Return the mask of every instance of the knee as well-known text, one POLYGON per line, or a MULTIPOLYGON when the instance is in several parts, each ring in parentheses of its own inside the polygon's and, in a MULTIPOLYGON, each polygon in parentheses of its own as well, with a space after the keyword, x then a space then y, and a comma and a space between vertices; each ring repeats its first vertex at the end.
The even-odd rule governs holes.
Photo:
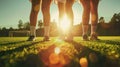
POLYGON ((32 12, 38 13, 40 9, 40 5, 36 5, 32 7, 32 12))

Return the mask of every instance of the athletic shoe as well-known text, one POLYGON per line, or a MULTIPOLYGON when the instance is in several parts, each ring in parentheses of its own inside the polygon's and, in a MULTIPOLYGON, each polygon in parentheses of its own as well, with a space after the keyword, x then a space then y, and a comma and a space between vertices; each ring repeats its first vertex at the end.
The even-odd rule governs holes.
POLYGON ((84 41, 89 41, 88 36, 89 35, 84 35, 82 36, 84 41))
POLYGON ((44 41, 50 41, 50 40, 49 36, 45 36, 43 40, 44 41))
POLYGON ((73 42, 73 36, 70 36, 66 37, 65 41, 72 42, 73 42))
POLYGON ((70 33, 65 37, 65 41, 72 42, 73 40, 73 35, 74 34, 70 33))
POLYGON ((98 39, 97 34, 93 33, 95 34, 91 34, 90 39, 91 40, 101 40, 99 39, 98 39))
POLYGON ((28 40, 26 41, 35 41, 36 37, 34 36, 29 36, 28 40))

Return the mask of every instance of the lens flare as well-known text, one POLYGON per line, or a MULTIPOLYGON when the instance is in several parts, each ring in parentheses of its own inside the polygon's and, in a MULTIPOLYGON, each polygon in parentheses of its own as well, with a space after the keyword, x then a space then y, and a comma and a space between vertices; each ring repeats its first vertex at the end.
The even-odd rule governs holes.
POLYGON ((58 55, 54 53, 52 53, 51 55, 50 53, 49 60, 51 64, 55 64, 59 63, 60 60, 59 55, 58 55))
POLYGON ((58 47, 55 48, 55 53, 58 54, 60 53, 60 48, 58 47))
POLYGON ((80 62, 81 67, 88 67, 88 62, 87 58, 80 58, 79 64, 80 62))
POLYGON ((61 29, 65 32, 65 31, 69 30, 70 26, 70 19, 68 19, 67 15, 63 15, 65 16, 61 19, 63 20, 60 20, 60 26, 59 24, 60 28, 61 29))

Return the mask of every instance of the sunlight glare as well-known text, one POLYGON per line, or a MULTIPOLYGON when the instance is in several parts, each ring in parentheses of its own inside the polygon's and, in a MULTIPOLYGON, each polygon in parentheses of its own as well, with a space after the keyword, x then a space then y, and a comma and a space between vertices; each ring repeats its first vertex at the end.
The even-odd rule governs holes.
POLYGON ((55 53, 58 54, 60 53, 60 48, 58 47, 55 48, 55 53))
POLYGON ((79 64, 80 62, 81 67, 88 67, 88 62, 87 58, 80 58, 79 64))
POLYGON ((67 15, 64 15, 63 19, 61 20, 60 21, 60 29, 61 29, 65 32, 66 30, 67 32, 70 26, 70 19, 68 19, 67 15))

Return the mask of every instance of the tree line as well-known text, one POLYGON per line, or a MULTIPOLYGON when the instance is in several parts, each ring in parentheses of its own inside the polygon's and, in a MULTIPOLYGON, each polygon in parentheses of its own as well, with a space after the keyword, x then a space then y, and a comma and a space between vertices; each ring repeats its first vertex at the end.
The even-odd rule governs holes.
POLYGON ((105 23, 104 18, 105 17, 101 17, 99 20, 97 32, 100 34, 98 35, 120 35, 120 13, 117 14, 116 12, 108 23, 105 23))
MULTIPOLYGON (((100 17, 99 20, 97 30, 98 35, 105 36, 120 36, 120 13, 115 13, 112 17, 110 21, 106 23, 104 17, 100 17)), ((9 36, 9 32, 12 31, 25 31, 23 30, 29 31, 30 27, 30 23, 28 22, 24 22, 21 20, 19 20, 18 23, 18 27, 19 28, 15 29, 12 27, 11 27, 8 29, 5 27, 0 28, 0 37, 2 37, 9 36)), ((52 21, 50 25, 50 35, 53 36, 57 36, 58 34, 58 27, 55 21, 52 21)), ((39 36, 43 36, 44 32, 44 25, 42 20, 39 20, 37 25, 38 27, 36 30, 36 35, 39 36)), ((76 26, 75 24, 73 28, 74 32, 73 31, 74 35, 79 36, 83 35, 82 34, 82 23, 77 25, 76 26)), ((89 24, 89 30, 91 26, 89 24)), ((89 33, 90 36, 90 30, 88 31, 89 33)))

